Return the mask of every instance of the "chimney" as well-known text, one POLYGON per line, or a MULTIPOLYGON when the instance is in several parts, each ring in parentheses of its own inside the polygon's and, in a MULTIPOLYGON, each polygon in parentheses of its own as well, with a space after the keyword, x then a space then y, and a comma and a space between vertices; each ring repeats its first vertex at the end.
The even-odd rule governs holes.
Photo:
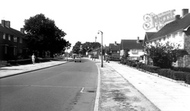
POLYGON ((5 27, 10 28, 10 21, 5 21, 5 27))
POLYGON ((183 17, 190 12, 189 11, 188 9, 187 9, 182 9, 182 17, 183 17))
POLYGON ((1 20, 1 24, 4 28, 5 26, 5 20, 1 20))
POLYGON ((179 20, 180 19, 180 15, 176 15, 175 18, 175 20, 179 20))
POLYGON ((139 37, 137 37, 137 43, 139 43, 139 37))
POLYGON ((24 28, 20 28, 20 31, 23 35, 24 33, 24 28))

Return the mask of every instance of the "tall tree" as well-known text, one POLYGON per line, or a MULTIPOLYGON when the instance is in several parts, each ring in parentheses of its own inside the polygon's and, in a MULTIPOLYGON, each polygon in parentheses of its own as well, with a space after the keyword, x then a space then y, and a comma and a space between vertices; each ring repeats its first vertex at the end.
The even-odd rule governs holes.
POLYGON ((82 44, 79 40, 78 43, 77 41, 73 47, 72 52, 78 54, 80 53, 82 44))
POLYGON ((26 41, 28 42, 28 46, 31 52, 37 51, 41 53, 40 54, 42 57, 42 52, 46 51, 50 51, 51 52, 51 56, 56 53, 57 53, 61 52, 64 48, 69 46, 70 45, 69 41, 67 41, 63 38, 66 34, 65 32, 60 29, 56 26, 54 21, 50 19, 45 17, 46 16, 42 14, 38 14, 33 17, 29 17, 31 18, 25 20, 25 24, 24 27, 26 34, 26 41))

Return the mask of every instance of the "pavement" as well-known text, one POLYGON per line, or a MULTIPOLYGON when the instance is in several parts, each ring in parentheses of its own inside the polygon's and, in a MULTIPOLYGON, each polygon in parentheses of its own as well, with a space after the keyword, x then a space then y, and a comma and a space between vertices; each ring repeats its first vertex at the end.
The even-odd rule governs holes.
MULTIPOLYGON (((97 65, 100 73, 100 84, 97 91, 99 97, 95 100, 98 105, 95 105, 97 111, 135 111, 190 111, 190 85, 186 84, 183 82, 176 81, 160 76, 156 74, 146 72, 124 65, 120 64, 117 62, 110 61, 110 63, 105 62, 103 67, 100 66, 100 60, 95 60, 97 65)), ((58 65, 66 63, 68 61, 53 61, 49 62, 24 65, 8 67, 0 67, 0 78, 3 78, 23 74, 27 72, 33 71, 58 65)))
POLYGON ((38 70, 46 68, 51 67, 58 65, 60 65, 65 63, 68 61, 51 61, 49 62, 38 63, 32 64, 22 65, 14 66, 0 67, 0 79, 2 78, 11 77, 9 76, 14 76, 26 73, 27 72, 35 71, 38 70))

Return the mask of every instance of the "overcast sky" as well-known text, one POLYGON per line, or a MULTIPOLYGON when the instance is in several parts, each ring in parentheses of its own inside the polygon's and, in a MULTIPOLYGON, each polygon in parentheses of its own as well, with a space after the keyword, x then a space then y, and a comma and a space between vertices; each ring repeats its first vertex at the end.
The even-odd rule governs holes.
MULTIPOLYGON (((95 36, 97 36, 97 42, 101 42, 101 36, 96 33, 100 30, 104 32, 103 39, 104 45, 110 45, 108 44, 116 42, 120 43, 121 39, 135 39, 140 36, 140 39, 144 39, 145 31, 142 26, 144 22, 143 17, 146 14, 151 13, 158 14, 166 11, 175 9, 175 14, 181 14, 183 8, 190 8, 190 0, 129 0, 69 0, 2 0, 0 4, 1 4, 0 9, 0 16, 1 20, 3 19, 11 21, 11 27, 18 30, 24 25, 24 20, 41 13, 47 17, 55 21, 56 25, 68 34, 64 38, 69 41, 73 46, 77 41, 81 41, 82 43, 89 42, 95 42, 95 36)), ((154 30, 148 30, 151 31, 156 31, 154 30)))

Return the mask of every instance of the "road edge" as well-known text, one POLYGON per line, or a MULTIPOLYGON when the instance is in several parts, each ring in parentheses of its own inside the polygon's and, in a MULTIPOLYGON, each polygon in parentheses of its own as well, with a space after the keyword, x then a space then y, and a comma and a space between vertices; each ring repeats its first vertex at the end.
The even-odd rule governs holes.
POLYGON ((99 110, 99 106, 100 92, 100 70, 97 64, 96 65, 98 70, 98 74, 97 87, 95 100, 94 111, 98 111, 99 110))

